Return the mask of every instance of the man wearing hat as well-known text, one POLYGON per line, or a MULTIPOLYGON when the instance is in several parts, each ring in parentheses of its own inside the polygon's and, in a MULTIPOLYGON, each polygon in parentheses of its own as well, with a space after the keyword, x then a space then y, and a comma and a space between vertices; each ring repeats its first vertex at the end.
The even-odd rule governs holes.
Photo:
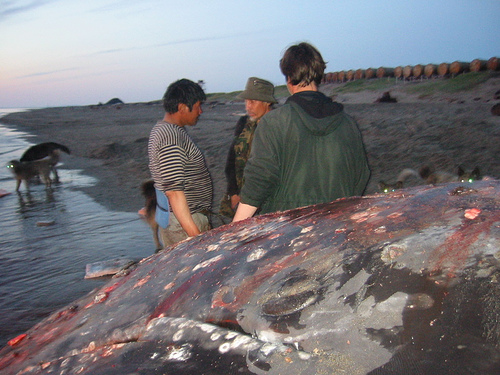
POLYGON ((238 97, 245 100, 245 106, 247 115, 241 117, 237 123, 234 135, 235 137, 230 147, 226 163, 225 171, 227 182, 227 193, 223 198, 221 204, 220 213, 224 215, 232 218, 240 199, 239 197, 240 191, 243 185, 243 171, 249 156, 254 133, 258 123, 262 117, 272 109, 273 104, 277 103, 274 94, 274 85, 268 81, 255 77, 250 77, 247 82, 245 89, 238 97))
POLYGON ((309 43, 302 42, 287 49, 280 61, 280 68, 286 79, 288 91, 291 95, 283 106, 273 111, 264 117, 255 133, 251 153, 244 171, 245 183, 240 193, 241 201, 232 221, 238 221, 253 216, 260 208, 260 214, 276 212, 319 203, 329 202, 342 197, 362 195, 370 177, 370 172, 360 130, 355 120, 344 112, 342 105, 333 101, 318 90, 323 77, 326 64, 318 50, 309 43))

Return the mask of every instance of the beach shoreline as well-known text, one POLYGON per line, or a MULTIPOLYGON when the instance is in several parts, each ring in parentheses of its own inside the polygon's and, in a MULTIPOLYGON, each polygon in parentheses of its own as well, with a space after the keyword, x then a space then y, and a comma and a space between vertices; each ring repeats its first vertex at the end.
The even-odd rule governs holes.
MULTIPOLYGON (((370 194, 378 192, 378 181, 394 182, 397 175, 404 168, 418 168, 427 163, 439 169, 454 172, 459 164, 469 169, 479 166, 482 173, 496 178, 500 177, 500 117, 491 115, 494 94, 500 87, 498 77, 470 91, 424 98, 409 94, 395 87, 391 89, 391 95, 397 99, 398 103, 373 103, 382 92, 372 91, 331 95, 331 85, 322 86, 322 91, 344 105, 345 111, 356 119, 362 133, 368 156, 372 174, 366 193, 370 194)), ((80 189, 109 210, 132 212, 139 210, 145 204, 140 191, 140 184, 149 177, 147 150, 148 137, 153 126, 164 114, 161 104, 154 102, 113 105, 61 107, 38 109, 5 115, 0 121, 5 126, 34 135, 28 138, 30 143, 57 142, 70 148, 71 155, 63 154, 60 168, 81 169, 83 173, 98 179, 96 185, 80 189)), ((188 131, 205 155, 210 172, 214 181, 214 211, 218 212, 218 205, 226 187, 224 167, 235 124, 240 116, 244 114, 244 104, 240 102, 227 102, 205 107, 197 126, 189 127, 188 131)))

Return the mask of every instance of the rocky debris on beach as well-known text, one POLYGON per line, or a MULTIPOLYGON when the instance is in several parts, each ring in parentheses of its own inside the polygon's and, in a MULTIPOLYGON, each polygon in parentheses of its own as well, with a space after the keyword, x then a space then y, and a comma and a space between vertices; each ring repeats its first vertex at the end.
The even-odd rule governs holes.
POLYGON ((397 103, 397 99, 392 97, 391 98, 390 92, 386 91, 388 92, 384 92, 382 96, 378 98, 375 102, 378 103, 397 103))
POLYGON ((140 261, 136 259, 122 258, 118 258, 116 259, 108 260, 91 263, 86 265, 84 278, 86 279, 114 275, 118 274, 129 269, 140 261))
POLYGON ((8 195, 12 193, 10 192, 9 192, 3 189, 0 189, 0 198, 8 195))
POLYGON ((112 98, 114 99, 111 99, 103 105, 113 105, 124 104, 124 103, 121 99, 117 98, 112 98))
POLYGON ((500 103, 498 103, 494 105, 493 106, 491 109, 492 114, 496 116, 500 116, 500 103))
POLYGON ((36 224, 37 227, 44 227, 51 226, 55 224, 55 220, 46 220, 42 221, 37 221, 36 224))

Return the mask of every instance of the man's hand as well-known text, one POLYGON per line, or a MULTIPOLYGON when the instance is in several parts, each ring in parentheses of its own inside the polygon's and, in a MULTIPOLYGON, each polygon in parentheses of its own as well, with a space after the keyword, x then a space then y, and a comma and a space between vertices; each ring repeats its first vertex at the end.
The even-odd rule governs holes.
POLYGON ((240 196, 235 194, 236 195, 232 195, 230 199, 231 201, 231 207, 233 210, 236 209, 236 208, 240 201, 240 196))

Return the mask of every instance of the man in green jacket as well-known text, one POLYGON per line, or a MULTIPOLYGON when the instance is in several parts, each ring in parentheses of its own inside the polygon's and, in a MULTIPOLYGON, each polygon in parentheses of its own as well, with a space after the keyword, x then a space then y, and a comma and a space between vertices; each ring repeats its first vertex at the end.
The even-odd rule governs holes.
POLYGON ((245 183, 241 192, 241 200, 233 221, 238 221, 252 216, 261 207, 260 213, 276 212, 318 203, 330 202, 338 198, 363 194, 369 179, 370 173, 361 134, 355 121, 345 113, 341 104, 334 102, 317 90, 327 66, 318 50, 307 42, 289 47, 280 62, 280 68, 286 79, 288 89, 291 95, 283 106, 270 112, 263 117, 255 133, 250 158, 245 167, 244 175, 245 183))

